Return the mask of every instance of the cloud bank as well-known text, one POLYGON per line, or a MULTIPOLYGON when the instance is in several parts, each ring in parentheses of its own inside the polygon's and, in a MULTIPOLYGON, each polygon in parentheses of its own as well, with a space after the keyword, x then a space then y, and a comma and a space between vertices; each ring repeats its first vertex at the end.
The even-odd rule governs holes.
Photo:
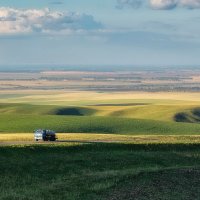
POLYGON ((165 10, 173 9, 173 8, 177 7, 178 1, 179 0, 150 0, 149 4, 150 3, 151 8, 160 10, 164 9, 165 10))
POLYGON ((145 0, 117 0, 117 8, 121 8, 121 9, 128 6, 134 8, 138 8, 145 4, 149 5, 150 8, 157 10, 170 10, 179 7, 183 7, 189 9, 199 9, 200 7, 200 0, 145 0))
POLYGON ((0 34, 6 34, 29 33, 66 33, 86 31, 101 29, 102 28, 102 24, 94 20, 93 16, 89 15, 76 13, 72 12, 64 12, 52 11, 48 9, 25 9, 27 10, 8 8, 4 7, 0 7, 0 34))

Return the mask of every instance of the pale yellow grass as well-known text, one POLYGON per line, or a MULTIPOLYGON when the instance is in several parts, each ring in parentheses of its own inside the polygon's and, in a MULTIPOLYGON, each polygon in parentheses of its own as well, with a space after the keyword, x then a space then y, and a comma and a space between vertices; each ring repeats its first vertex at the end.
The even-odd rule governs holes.
MULTIPOLYGON (((186 136, 156 136, 151 135, 145 136, 146 135, 140 136, 127 135, 109 134, 87 134, 63 133, 59 133, 57 134, 58 138, 58 141, 63 142, 93 142, 108 142, 112 143, 113 142, 123 143, 144 144, 142 143, 148 144, 153 143, 157 144, 164 143, 176 144, 177 143, 200 143, 200 135, 186 136)), ((6 134, 0 134, 0 143, 9 142, 18 142, 33 141, 34 143, 34 139, 33 134, 27 133, 20 134, 14 133, 10 133, 6 134)))
MULTIPOLYGON (((182 104, 187 105, 195 105, 200 103, 200 93, 166 92, 157 92, 153 93, 143 92, 104 92, 104 93, 80 91, 81 92, 65 91, 21 91, 22 97, 18 97, 16 98, 12 97, 4 98, 0 99, 0 103, 28 103, 32 104, 65 105, 88 105, 92 104, 92 105, 104 103, 146 103, 166 105, 173 104, 178 105, 182 104)), ((6 91, 0 91, 0 94, 20 94, 19 90, 16 92, 6 91)))
POLYGON ((11 141, 30 141, 34 139, 34 135, 29 133, 23 133, 19 134, 15 133, 7 133, 5 134, 0 134, 0 142, 11 141))

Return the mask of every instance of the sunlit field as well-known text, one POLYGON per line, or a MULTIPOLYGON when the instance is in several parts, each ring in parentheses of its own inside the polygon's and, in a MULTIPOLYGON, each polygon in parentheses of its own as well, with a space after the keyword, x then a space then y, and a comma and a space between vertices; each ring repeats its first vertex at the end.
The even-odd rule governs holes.
POLYGON ((40 90, 19 90, 15 91, 9 90, 0 91, 0 103, 24 103, 44 105, 60 105, 81 106, 101 104, 138 103, 152 103, 165 104, 169 105, 173 104, 178 105, 176 104, 197 105, 200 101, 200 94, 193 92, 102 92, 80 91, 73 91, 53 90, 46 90, 48 91, 40 90))
POLYGON ((33 199, 84 200, 98 199, 103 200, 128 200, 135 199, 139 200, 154 199, 182 199, 187 200, 191 199, 198 200, 200 184, 200 155, 199 151, 200 139, 200 95, 196 93, 122 93, 70 92, 66 93, 59 91, 46 92, 38 91, 25 91, 13 93, 9 92, 0 95, 0 171, 0 199, 33 199), (56 142, 34 142, 33 131, 39 128, 56 130, 58 139, 56 142))
MULTIPOLYGON (((191 136, 187 135, 183 136, 179 135, 169 135, 165 136, 161 135, 130 135, 110 134, 80 133, 57 133, 58 140, 57 141, 58 144, 70 142, 74 142, 97 143, 117 143, 138 144, 168 144, 166 143, 175 144, 194 144, 192 143, 199 144, 200 142, 200 135, 195 135, 191 136)), ((33 134, 31 133, 19 133, 21 134, 13 133, 6 133, 0 135, 0 144, 5 144, 12 145, 12 142, 18 142, 15 144, 19 144, 25 142, 30 142, 28 143, 23 143, 26 144, 47 144, 44 142, 37 142, 33 141, 33 134)), ((49 144, 54 144, 51 142, 49 142, 49 144)))
POLYGON ((2 103, 0 105, 0 132, 17 132, 21 133, 28 132, 33 132, 35 129, 40 128, 52 129, 57 132, 66 133, 103 133, 126 134, 131 134, 135 135, 139 134, 162 135, 162 134, 195 135, 199 135, 200 125, 197 123, 200 121, 199 102, 200 96, 196 93, 137 93, 130 94, 124 93, 95 93, 89 92, 54 94, 53 95, 47 94, 27 94, 31 91, 26 91, 28 92, 21 97, 11 96, 7 97, 5 96, 1 98, 2 103))

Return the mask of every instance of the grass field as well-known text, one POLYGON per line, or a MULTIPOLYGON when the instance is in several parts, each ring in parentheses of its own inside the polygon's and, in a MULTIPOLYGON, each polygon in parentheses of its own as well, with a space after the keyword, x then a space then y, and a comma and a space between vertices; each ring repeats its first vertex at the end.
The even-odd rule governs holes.
MULTIPOLYGON (((194 98, 185 102, 183 101, 173 99, 173 95, 171 96, 171 100, 155 99, 153 101, 150 99, 144 99, 143 101, 137 100, 125 99, 122 101, 114 99, 118 96, 113 95, 113 99, 108 95, 107 103, 103 103, 99 100, 93 100, 96 98, 89 93, 91 96, 89 100, 91 105, 78 106, 49 105, 33 105, 29 103, 0 103, 0 132, 17 132, 21 133, 26 132, 32 132, 38 128, 43 128, 52 129, 57 132, 66 133, 107 133, 130 134, 156 134, 165 135, 169 134, 188 135, 195 135, 199 134, 200 128, 199 121, 200 123, 199 105, 197 99, 194 98), (183 123, 175 123, 177 122, 185 122, 183 123)), ((70 94, 72 99, 78 96, 76 94, 70 94)), ((39 100, 37 95, 35 101, 39 100)), ((51 98, 58 98, 55 93, 55 97, 51 98)), ((76 104, 75 98, 73 103, 76 104)), ((83 96, 81 92, 79 96, 83 96)))
POLYGON ((0 130, 2 133, 5 132, 11 133, 12 132, 17 133, 32 132, 38 128, 43 128, 52 129, 57 132, 64 133, 108 133, 129 134, 138 135, 136 134, 157 135, 198 135, 200 131, 200 124, 192 123, 187 123, 167 122, 151 120, 139 119, 118 118, 114 117, 100 117, 62 116, 40 115, 12 115, 0 115, 0 130))
POLYGON ((5 200, 13 199, 18 200, 41 200, 45 199, 70 200, 156 200, 199 200, 200 192, 200 117, 200 94, 196 93, 140 93, 136 94, 80 92, 65 93, 45 91, 25 91, 22 95, 19 91, 15 93, 9 92, 0 95, 0 195, 0 199, 5 200), (33 131, 39 128, 52 129, 58 132, 58 142, 42 142, 36 143, 33 139, 33 131))
MULTIPOLYGON (((63 142, 72 142, 79 141, 88 143, 93 142, 101 142, 116 143, 137 144, 168 144, 166 143, 175 144, 199 144, 200 142, 200 135, 183 135, 185 136, 177 135, 166 135, 168 136, 160 135, 129 135, 111 134, 79 133, 57 133, 58 141, 59 144, 63 142)), ((0 134, 0 144, 5 144, 12 145, 12 142, 29 142, 33 144, 37 144, 38 142, 34 142, 33 139, 33 134, 31 133, 20 133, 22 134, 14 133, 6 133, 4 134, 0 134)), ((39 142, 39 144, 47 144, 45 143, 41 143, 39 142)))
POLYGON ((184 113, 185 118, 196 120, 200 121, 199 110, 199 105, 172 105, 166 104, 162 105, 154 103, 155 104, 149 103, 126 103, 104 104, 85 106, 79 107, 81 106, 69 106, 47 105, 36 105, 16 103, 2 103, 0 106, 0 114, 16 114, 53 115, 77 116, 102 116, 119 117, 141 119, 149 119, 163 121, 172 121, 176 120, 176 115, 180 113, 184 113))
POLYGON ((170 104, 181 105, 198 105, 200 102, 200 93, 180 92, 121 92, 99 92, 77 91, 66 92, 62 90, 46 90, 48 91, 40 90, 23 90, 25 91, 2 90, 0 93, 0 103, 21 103, 39 105, 52 105, 75 106, 81 106, 101 104, 138 103, 144 103, 163 104, 172 105, 170 104))
POLYGON ((32 200, 36 199, 40 200, 45 199, 81 200, 100 199, 104 200, 113 199, 122 199, 120 200, 135 199, 141 200, 148 199, 188 199, 199 200, 200 174, 199 168, 200 164, 199 144, 147 144, 97 144, 64 143, 62 144, 48 144, 43 146, 33 145, 8 146, 0 148, 0 164, 1 168, 0 173, 0 199, 28 199, 32 200))

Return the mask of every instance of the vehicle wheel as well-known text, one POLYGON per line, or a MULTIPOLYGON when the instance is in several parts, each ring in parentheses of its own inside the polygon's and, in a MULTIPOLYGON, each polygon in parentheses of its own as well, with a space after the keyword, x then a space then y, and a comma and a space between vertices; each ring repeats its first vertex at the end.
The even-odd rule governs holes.
POLYGON ((55 141, 55 139, 56 138, 52 137, 51 136, 50 141, 55 141))

